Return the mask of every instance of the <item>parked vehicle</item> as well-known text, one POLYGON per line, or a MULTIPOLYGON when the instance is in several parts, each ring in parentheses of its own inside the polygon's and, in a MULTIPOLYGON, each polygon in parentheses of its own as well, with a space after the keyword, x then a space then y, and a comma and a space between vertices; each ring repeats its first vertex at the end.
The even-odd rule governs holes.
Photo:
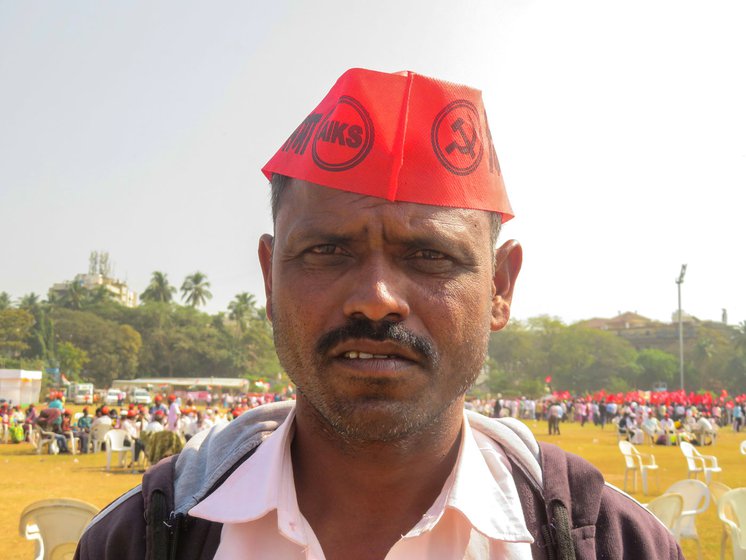
POLYGON ((93 404, 94 386, 90 383, 73 383, 68 388, 67 395, 67 399, 77 404, 93 404))
POLYGON ((120 401, 124 395, 119 389, 112 388, 108 390, 104 400, 105 405, 118 405, 120 401))
POLYGON ((136 388, 131 392, 129 400, 131 403, 138 404, 148 405, 152 404, 152 398, 147 390, 140 388, 136 388))

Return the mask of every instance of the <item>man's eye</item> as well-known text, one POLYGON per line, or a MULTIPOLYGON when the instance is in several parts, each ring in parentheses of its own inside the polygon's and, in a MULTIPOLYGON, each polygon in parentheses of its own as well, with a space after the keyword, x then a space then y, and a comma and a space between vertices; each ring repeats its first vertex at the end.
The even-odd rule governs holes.
POLYGON ((419 258, 427 260, 443 260, 447 258, 444 254, 438 251, 432 250, 418 250, 414 255, 415 258, 419 258))
POLYGON ((337 245, 331 244, 322 244, 310 248, 309 251, 310 253, 320 255, 328 255, 343 254, 343 250, 337 245))

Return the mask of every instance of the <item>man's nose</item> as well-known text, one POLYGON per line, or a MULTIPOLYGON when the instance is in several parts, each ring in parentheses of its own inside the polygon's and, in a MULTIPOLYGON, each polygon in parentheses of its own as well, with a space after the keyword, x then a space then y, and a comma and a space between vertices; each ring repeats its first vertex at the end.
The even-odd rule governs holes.
POLYGON ((368 263, 358 269, 358 273, 351 280, 349 292, 343 307, 343 311, 347 317, 364 317, 372 321, 378 321, 385 320, 399 322, 404 320, 408 317, 410 310, 404 291, 406 281, 402 276, 402 272, 390 263, 379 261, 368 263))

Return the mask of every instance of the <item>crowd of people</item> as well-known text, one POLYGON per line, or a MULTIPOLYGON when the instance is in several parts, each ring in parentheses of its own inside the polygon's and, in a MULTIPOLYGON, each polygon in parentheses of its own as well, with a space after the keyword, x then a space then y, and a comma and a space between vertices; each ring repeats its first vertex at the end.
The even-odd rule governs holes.
POLYGON ((88 453, 91 446, 91 433, 99 423, 127 432, 126 445, 133 446, 133 461, 137 462, 141 453, 145 451, 148 434, 163 431, 174 432, 183 443, 201 431, 210 429, 214 424, 229 422, 247 410, 268 402, 286 399, 285 395, 269 393, 262 395, 220 396, 210 400, 220 404, 228 404, 222 410, 215 406, 197 407, 192 399, 179 396, 173 393, 167 395, 155 394, 152 406, 131 403, 126 406, 112 406, 104 405, 96 407, 91 415, 91 407, 84 406, 82 411, 74 414, 71 409, 66 407, 64 393, 52 390, 42 408, 32 404, 24 410, 21 406, 6 402, 0 405, 0 416, 3 432, 8 434, 4 441, 15 443, 32 440, 34 428, 54 436, 54 451, 60 453, 88 453), (72 441, 78 447, 74 450, 69 449, 72 441))
MULTIPOLYGON (((566 393, 556 393, 540 399, 522 397, 468 400, 465 407, 491 417, 512 417, 521 419, 546 421, 549 435, 560 434, 561 425, 567 422, 583 425, 590 423, 603 429, 608 423, 634 443, 641 443, 647 435, 661 446, 683 440, 702 445, 711 442, 721 428, 728 426, 739 433, 746 423, 746 396, 713 398, 705 396, 668 393, 653 399, 642 393, 619 395, 572 396, 566 393)), ((222 410, 217 406, 197 407, 192 399, 183 399, 175 394, 155 394, 153 406, 131 403, 127 406, 98 406, 91 415, 88 406, 75 416, 65 405, 63 392, 51 392, 45 407, 40 410, 32 404, 25 409, 7 402, 0 404, 0 416, 6 441, 17 443, 29 440, 34 426, 55 434, 58 452, 69 453, 70 434, 79 444, 81 453, 88 453, 91 429, 98 424, 107 424, 115 428, 125 430, 134 446, 135 462, 144 448, 142 433, 166 430, 175 432, 185 441, 218 423, 229 421, 250 409, 266 403, 286 399, 288 395, 269 393, 261 395, 216 395, 209 400, 223 406, 222 410)))
POLYGON ((715 439, 719 429, 730 426, 733 431, 740 432, 746 422, 746 394, 731 398, 724 392, 717 398, 710 393, 688 394, 681 392, 652 393, 636 392, 625 394, 572 396, 566 392, 556 393, 541 399, 499 397, 492 400, 474 400, 467 404, 471 408, 492 417, 512 417, 527 420, 542 420, 547 422, 549 435, 559 435, 561 423, 576 422, 583 426, 588 422, 603 429, 611 423, 621 436, 635 443, 640 443, 649 436, 655 444, 666 445, 684 440, 698 445, 707 445, 715 439))

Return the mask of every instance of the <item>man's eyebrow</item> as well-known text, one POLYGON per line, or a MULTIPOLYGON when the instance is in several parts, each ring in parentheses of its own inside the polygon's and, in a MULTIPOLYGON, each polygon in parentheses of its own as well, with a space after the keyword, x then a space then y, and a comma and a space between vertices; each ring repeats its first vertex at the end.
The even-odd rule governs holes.
POLYGON ((300 227, 293 227, 288 232, 286 238, 286 242, 292 244, 303 242, 308 242, 312 243, 316 242, 332 244, 343 244, 348 243, 353 240, 355 236, 351 234, 347 234, 336 231, 328 231, 321 229, 308 229, 300 227))

